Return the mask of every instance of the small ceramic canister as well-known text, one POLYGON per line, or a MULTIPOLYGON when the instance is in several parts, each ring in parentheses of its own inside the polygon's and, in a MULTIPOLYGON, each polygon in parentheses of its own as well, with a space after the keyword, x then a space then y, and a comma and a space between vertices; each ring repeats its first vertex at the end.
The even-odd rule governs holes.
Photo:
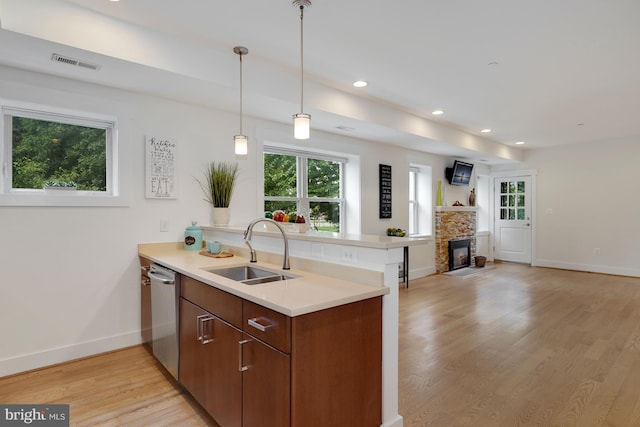
POLYGON ((222 247, 220 242, 218 241, 208 241, 206 242, 207 250, 208 252, 214 254, 219 254, 221 251, 222 247))
POLYGON ((184 249, 187 250, 198 250, 198 251, 202 249, 202 229, 198 226, 196 221, 192 221, 192 225, 185 228, 184 249))

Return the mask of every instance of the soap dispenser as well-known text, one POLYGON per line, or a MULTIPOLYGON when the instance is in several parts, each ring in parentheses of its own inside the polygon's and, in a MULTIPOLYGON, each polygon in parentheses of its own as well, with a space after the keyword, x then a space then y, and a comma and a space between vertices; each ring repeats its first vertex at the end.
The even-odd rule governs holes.
POLYGON ((197 221, 193 220, 191 226, 186 227, 184 235, 184 250, 198 251, 202 249, 202 239, 203 233, 201 227, 197 226, 197 221))

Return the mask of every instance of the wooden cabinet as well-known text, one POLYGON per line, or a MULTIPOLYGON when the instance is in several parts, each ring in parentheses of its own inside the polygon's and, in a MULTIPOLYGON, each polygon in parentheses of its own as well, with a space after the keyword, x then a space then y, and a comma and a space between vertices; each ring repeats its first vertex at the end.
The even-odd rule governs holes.
POLYGON ((382 387, 382 297, 377 297, 291 318, 275 311, 235 296, 190 278, 183 276, 181 284, 180 319, 180 361, 179 380, 222 427, 242 426, 247 427, 320 427, 346 425, 353 427, 378 427, 381 423, 382 387))
POLYGON ((150 279, 147 274, 151 265, 151 261, 140 256, 139 260, 141 268, 140 282, 141 298, 141 335, 143 344, 150 349, 152 342, 152 329, 151 306, 151 292, 150 279))
POLYGON ((241 331, 184 298, 180 298, 180 344, 179 381, 221 426, 238 427, 242 426, 241 398, 242 394, 242 375, 239 369, 238 349, 242 338, 241 331))
POLYGON ((281 427, 290 425, 290 355, 273 348, 245 332, 242 347, 243 375, 243 386, 242 401, 243 427, 281 427))

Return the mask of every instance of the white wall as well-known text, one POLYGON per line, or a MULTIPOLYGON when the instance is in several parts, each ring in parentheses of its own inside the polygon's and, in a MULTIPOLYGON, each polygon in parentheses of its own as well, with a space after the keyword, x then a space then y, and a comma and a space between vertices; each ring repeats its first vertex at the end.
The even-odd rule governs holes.
POLYGON ((636 196, 639 188, 638 165, 640 158, 640 137, 597 142, 585 145, 533 150, 527 152, 521 169, 537 169, 536 250, 534 265, 635 276, 640 276, 640 198, 636 196))
MULTIPOLYGON (((0 207, 0 271, 2 275, 0 290, 0 376, 139 343, 139 271, 136 244, 143 242, 181 241, 185 227, 195 218, 202 224, 210 224, 210 211, 194 178, 200 176, 207 160, 233 161, 232 140, 237 130, 237 113, 230 113, 0 66, 0 94, 5 98, 117 116, 119 121, 119 142, 125 180, 130 196, 130 206, 120 208, 0 207), (148 200, 144 198, 144 135, 168 137, 178 142, 178 175, 179 187, 177 200, 148 200), (169 232, 159 232, 161 219, 168 219, 169 232)), ((311 143, 321 148, 338 150, 362 156, 362 233, 381 234, 388 226, 407 227, 408 209, 407 195, 408 165, 410 161, 433 166, 434 172, 443 169, 445 160, 440 157, 359 140, 314 132, 311 143), (393 168, 393 220, 378 220, 378 163, 392 164, 393 168)), ((240 160, 239 183, 231 204, 232 223, 245 224, 262 213, 262 205, 256 197, 261 160, 254 150, 246 160, 240 160)), ((245 118, 245 130, 253 141, 265 128, 277 135, 292 135, 291 126, 245 118)), ((433 244, 412 252, 411 269, 420 274, 434 270, 433 244)))

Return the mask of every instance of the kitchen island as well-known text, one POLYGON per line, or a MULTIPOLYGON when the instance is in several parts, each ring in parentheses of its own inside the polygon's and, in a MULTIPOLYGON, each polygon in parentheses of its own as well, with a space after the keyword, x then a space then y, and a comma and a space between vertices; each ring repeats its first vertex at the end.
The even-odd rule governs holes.
MULTIPOLYGON (((224 277, 221 270, 249 265, 240 248, 229 249, 235 255, 227 258, 213 258, 194 251, 185 251, 180 243, 139 244, 139 252, 142 266, 158 263, 179 273, 176 289, 178 300, 179 382, 222 427, 263 427, 343 425, 373 427, 381 425, 382 409, 382 296, 390 293, 387 287, 351 282, 294 268, 285 272, 279 266, 263 261, 250 266, 286 274, 286 278, 278 281, 250 285, 224 277)), ((156 336, 152 338, 155 353, 156 336)))

